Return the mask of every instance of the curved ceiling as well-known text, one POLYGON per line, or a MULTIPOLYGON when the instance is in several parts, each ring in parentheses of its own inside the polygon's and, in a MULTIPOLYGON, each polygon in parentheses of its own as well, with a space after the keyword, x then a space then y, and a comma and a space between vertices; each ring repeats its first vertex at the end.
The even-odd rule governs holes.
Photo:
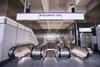
MULTIPOLYGON (((72 2, 72 1, 76 1, 76 11, 79 12, 85 12, 85 8, 86 8, 88 4, 90 4, 92 0, 31 0, 30 3, 31 1, 30 5, 31 4, 30 12, 71 12, 71 6, 70 6, 72 2)), ((73 21, 44 21, 46 22, 42 21, 35 21, 39 23, 42 29, 64 29, 69 26, 69 25, 73 23, 73 21)))

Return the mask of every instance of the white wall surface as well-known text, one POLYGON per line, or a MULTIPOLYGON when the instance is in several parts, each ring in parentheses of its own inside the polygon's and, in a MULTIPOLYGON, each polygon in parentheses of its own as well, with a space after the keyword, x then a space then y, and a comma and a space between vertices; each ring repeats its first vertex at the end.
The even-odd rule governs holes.
POLYGON ((33 43, 35 46, 38 45, 38 40, 37 40, 35 35, 31 29, 24 26, 24 25, 17 23, 17 22, 10 19, 6 17, 0 17, 0 62, 5 60, 9 58, 8 55, 8 50, 12 47, 19 44, 24 44, 33 43))
POLYGON ((25 42, 25 31, 19 28, 17 30, 17 40, 16 44, 24 44, 25 42))
POLYGON ((16 27, 12 27, 12 26, 6 24, 5 26, 4 33, 3 42, 2 46, 3 44, 2 48, 2 52, 1 57, 2 57, 1 61, 6 60, 4 59, 8 59, 8 53, 9 49, 13 46, 15 46, 16 40, 16 30, 17 28, 16 27))
POLYGON ((2 51, 3 41, 4 31, 4 27, 5 25, 4 24, 0 24, 0 62, 1 60, 2 51))
POLYGON ((33 31, 31 31, 30 36, 31 41, 35 46, 39 44, 39 43, 33 31))

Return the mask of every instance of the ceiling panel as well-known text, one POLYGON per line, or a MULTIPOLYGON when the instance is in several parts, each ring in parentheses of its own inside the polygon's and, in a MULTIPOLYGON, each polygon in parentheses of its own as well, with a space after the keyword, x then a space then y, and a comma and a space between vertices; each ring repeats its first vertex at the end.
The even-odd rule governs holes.
MULTIPOLYGON (((43 11, 52 12, 67 12, 68 9, 71 8, 70 4, 71 6, 71 1, 73 0, 32 0, 31 8, 31 12, 45 12, 43 11)), ((73 23, 73 21, 38 21, 36 22, 40 25, 33 24, 32 26, 34 26, 31 28, 37 29, 41 29, 39 28, 46 29, 64 29, 68 27, 69 25, 73 23)), ((84 9, 83 5, 84 6, 85 6, 92 0, 78 0, 77 4, 78 8, 77 10, 79 11, 84 9), (83 9, 80 9, 81 8, 83 9)))
POLYGON ((72 22, 68 23, 69 22, 63 22, 51 21, 52 22, 48 21, 50 22, 46 21, 48 22, 38 22, 42 28, 43 29, 63 29, 67 28, 71 23, 72 25, 72 22))
POLYGON ((31 7, 31 12, 42 12, 43 10, 42 1, 40 0, 32 0, 31 7))
POLYGON ((90 3, 90 1, 92 0, 75 0, 78 1, 77 6, 83 6, 81 7, 86 6, 90 3))

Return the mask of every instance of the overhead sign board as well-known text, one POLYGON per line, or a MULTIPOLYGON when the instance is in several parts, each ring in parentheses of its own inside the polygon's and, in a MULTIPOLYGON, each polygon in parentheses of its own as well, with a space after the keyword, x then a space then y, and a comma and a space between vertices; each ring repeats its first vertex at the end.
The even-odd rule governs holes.
POLYGON ((47 12, 39 13, 41 12, 37 13, 18 13, 17 16, 17 20, 84 20, 84 13, 65 13, 67 12, 61 13, 56 13, 50 12, 52 13, 47 12))

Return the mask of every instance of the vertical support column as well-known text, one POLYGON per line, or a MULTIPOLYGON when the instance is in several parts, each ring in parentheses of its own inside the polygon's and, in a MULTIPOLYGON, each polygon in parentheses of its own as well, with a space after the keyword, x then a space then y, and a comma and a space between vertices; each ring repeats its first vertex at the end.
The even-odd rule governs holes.
POLYGON ((94 51, 98 51, 98 47, 97 40, 96 34, 97 36, 96 31, 96 22, 94 26, 92 29, 92 33, 93 37, 92 36, 93 43, 92 48, 94 51))
POLYGON ((80 44, 80 35, 78 23, 75 23, 75 41, 78 46, 82 46, 80 44))
POLYGON ((77 23, 77 27, 78 37, 78 46, 81 46, 80 40, 80 36, 79 25, 77 23))
POLYGON ((71 8, 72 13, 75 13, 76 4, 76 0, 71 0, 71 6, 70 4, 71 8))
POLYGON ((26 12, 27 0, 25 0, 24 3, 24 13, 26 13, 26 12))
POLYGON ((77 44, 77 37, 76 34, 77 36, 76 30, 77 26, 76 28, 76 23, 74 23, 74 29, 75 35, 74 33, 75 37, 75 44, 77 44))
POLYGON ((24 3, 24 13, 30 13, 30 12, 31 0, 25 0, 24 3))

